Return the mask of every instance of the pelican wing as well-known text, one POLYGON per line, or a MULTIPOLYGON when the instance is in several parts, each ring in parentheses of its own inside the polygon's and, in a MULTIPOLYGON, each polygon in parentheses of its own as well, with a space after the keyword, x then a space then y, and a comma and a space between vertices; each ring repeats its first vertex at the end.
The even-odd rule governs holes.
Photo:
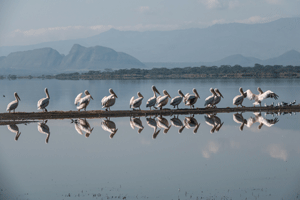
POLYGON ((179 96, 174 97, 171 101, 170 104, 170 105, 174 105, 172 106, 179 105, 182 101, 183 97, 179 96))
POLYGON ((270 90, 267 91, 262 94, 258 96, 258 99, 261 101, 267 98, 274 98, 275 100, 278 99, 279 96, 270 90))
POLYGON ((205 121, 207 125, 214 127, 215 126, 213 118, 212 118, 208 116, 203 116, 205 117, 205 121))
POLYGON ((74 103, 76 106, 79 102, 81 98, 83 93, 81 93, 77 95, 75 99, 74 103))
POLYGON ((234 97, 233 101, 233 105, 240 105, 243 101, 244 99, 242 95, 236 95, 238 96, 234 97))
POLYGON ((130 100, 130 104, 129 102, 130 108, 133 104, 134 100, 134 96, 133 95, 131 99, 130 100))
POLYGON ((254 93, 253 94, 249 88, 246 92, 247 93, 247 97, 250 101, 251 100, 255 99, 256 95, 254 93))
POLYGON ((168 96, 166 95, 164 96, 160 97, 162 98, 157 99, 157 104, 161 104, 162 102, 166 101, 167 98, 168 100, 168 96))
POLYGON ((7 111, 13 110, 17 108, 18 104, 18 102, 19 101, 15 100, 11 102, 10 102, 7 107, 7 111))
POLYGON ((8 130, 12 132, 17 134, 19 131, 19 129, 17 125, 15 124, 10 124, 12 125, 7 125, 8 130))
POLYGON ((212 104, 214 101, 214 95, 212 95, 210 96, 205 99, 205 103, 204 106, 211 105, 212 105, 212 104))
POLYGON ((146 107, 150 107, 155 105, 157 99, 155 98, 157 97, 152 97, 150 98, 149 98, 146 104, 146 107))
POLYGON ((75 125, 75 130, 81 135, 83 135, 83 133, 78 124, 76 122, 75 125))
POLYGON ((132 103, 133 107, 139 107, 141 105, 143 98, 144 97, 140 97, 138 98, 134 100, 133 101, 133 105, 132 103))
POLYGON ((38 109, 42 109, 48 106, 49 102, 49 98, 43 98, 39 100, 37 104, 38 109))

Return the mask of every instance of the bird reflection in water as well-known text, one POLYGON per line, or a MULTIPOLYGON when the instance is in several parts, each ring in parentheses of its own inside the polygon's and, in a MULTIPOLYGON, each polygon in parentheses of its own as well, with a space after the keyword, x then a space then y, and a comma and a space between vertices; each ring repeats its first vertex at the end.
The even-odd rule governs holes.
POLYGON ((50 134, 50 130, 48 125, 46 125, 47 121, 46 119, 45 121, 41 122, 38 123, 38 130, 40 133, 47 134, 47 136, 45 141, 46 145, 49 141, 50 134))
POLYGON ((102 129, 106 131, 111 133, 109 137, 111 138, 109 139, 112 139, 116 133, 118 129, 116 129, 116 124, 112 121, 108 119, 104 120, 101 123, 102 129))
POLYGON ((222 123, 220 118, 215 115, 217 114, 207 114, 205 117, 204 115, 206 124, 208 124, 208 125, 213 127, 210 131, 210 133, 214 133, 215 131, 219 131, 222 126, 224 123, 224 122, 222 123))
POLYGON ((158 119, 157 124, 157 125, 160 129, 161 128, 165 130, 163 131, 165 135, 167 133, 171 127, 171 125, 169 125, 169 123, 167 119, 161 116, 156 118, 158 119))
POLYGON ((199 125, 197 121, 194 117, 194 114, 193 116, 187 117, 185 117, 184 124, 187 129, 194 128, 193 132, 194 134, 197 133, 198 128, 200 127, 200 122, 199 125))
POLYGON ((75 120, 71 119, 71 123, 74 123, 75 125, 75 130, 81 135, 83 135, 83 132, 85 132, 85 136, 86 138, 89 137, 92 132, 94 128, 91 128, 91 127, 87 120, 85 119, 78 119, 80 118, 76 119, 75 120))
POLYGON ((233 119, 236 123, 241 124, 239 128, 240 131, 243 131, 244 125, 247 124, 247 120, 245 119, 244 118, 242 114, 243 113, 236 113, 234 114, 233 115, 233 119))
POLYGON ((11 131, 11 132, 16 134, 15 137, 15 141, 17 141, 21 133, 20 131, 19 133, 19 129, 17 125, 15 124, 9 124, 11 125, 7 125, 8 130, 11 131))
POLYGON ((152 136, 153 139, 157 139, 156 138, 160 131, 160 130, 161 129, 157 130, 157 123, 155 119, 155 118, 148 117, 150 118, 146 118, 146 121, 148 125, 149 126, 154 129, 154 132, 152 136))
POLYGON ((141 133, 144 128, 143 124, 142 126, 142 120, 141 122, 140 118, 130 117, 130 125, 132 129, 135 129, 136 126, 138 129, 138 133, 141 133))
POLYGON ((259 124, 258 129, 261 129, 263 125, 268 126, 266 127, 270 127, 277 123, 279 121, 278 118, 271 119, 267 119, 261 116, 261 113, 255 112, 256 113, 252 113, 256 116, 254 117, 250 117, 247 121, 246 127, 247 126, 249 129, 254 123, 258 122, 259 124))
POLYGON ((182 121, 177 117, 179 117, 178 114, 176 118, 175 116, 171 119, 170 120, 172 125, 179 128, 178 132, 179 134, 182 133, 182 132, 185 127, 185 126, 182 121))

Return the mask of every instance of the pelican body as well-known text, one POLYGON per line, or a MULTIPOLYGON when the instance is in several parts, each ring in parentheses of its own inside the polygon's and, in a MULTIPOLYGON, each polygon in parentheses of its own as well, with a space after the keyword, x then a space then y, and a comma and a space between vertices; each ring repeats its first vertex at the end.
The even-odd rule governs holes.
POLYGON ((195 88, 191 91, 193 91, 194 95, 190 95, 188 92, 185 96, 185 105, 190 106, 191 108, 193 107, 194 109, 194 104, 196 103, 198 98, 200 99, 200 97, 196 89, 195 88))
POLYGON ((46 87, 45 90, 46 98, 43 98, 39 100, 37 104, 38 110, 42 110, 46 112, 47 112, 46 106, 47 107, 49 105, 50 97, 48 91, 48 90, 46 87))
POLYGON ((157 107, 161 108, 159 109, 162 110, 162 107, 166 105, 168 103, 168 99, 171 98, 171 97, 166 90, 163 90, 163 92, 164 96, 161 96, 157 97, 157 107))
POLYGON ((205 101, 204 106, 207 107, 212 107, 214 102, 215 98, 217 95, 212 87, 211 89, 210 87, 210 93, 211 91, 212 95, 206 98, 205 101))
POLYGON ((139 108, 139 110, 142 103, 143 98, 144 98, 142 94, 139 92, 137 94, 138 98, 136 99, 134 99, 134 95, 131 99, 130 102, 130 108, 134 108, 132 109, 136 108, 139 108))
POLYGON ((154 94, 154 96, 150 98, 149 98, 146 104, 146 107, 150 107, 150 111, 152 106, 153 107, 156 109, 155 105, 157 100, 156 92, 157 93, 160 95, 160 94, 156 87, 154 85, 152 86, 152 90, 154 94))
POLYGON ((20 100, 21 100, 17 93, 15 91, 14 94, 16 100, 13 101, 9 103, 7 107, 7 111, 9 111, 9 113, 13 110, 15 113, 15 109, 18 107, 19 101, 20 100))
POLYGON ((110 95, 108 96, 106 96, 101 100, 102 108, 106 108, 106 112, 107 111, 107 107, 110 111, 110 107, 114 105, 115 103, 116 98, 118 98, 117 96, 112 89, 109 89, 109 91, 110 95))
POLYGON ((21 133, 20 131, 19 133, 19 129, 17 125, 15 124, 9 124, 11 125, 7 125, 8 130, 16 134, 15 137, 15 141, 17 141, 21 133))
POLYGON ((241 107, 244 99, 245 97, 246 99, 247 93, 244 93, 242 88, 240 86, 239 90, 241 94, 242 95, 236 95, 238 96, 234 97, 233 101, 233 105, 236 105, 238 108, 238 105, 241 105, 241 107))
POLYGON ((86 108, 89 104, 91 98, 93 101, 93 98, 90 93, 86 90, 84 92, 86 96, 82 98, 83 97, 81 97, 83 93, 78 94, 76 98, 75 99, 74 104, 77 105, 77 108, 79 112, 80 110, 83 109, 86 111, 86 108))
POLYGON ((91 128, 90 125, 86 119, 74 119, 76 120, 72 120, 72 124, 74 121, 75 125, 75 130, 81 135, 83 135, 83 130, 86 134, 85 135, 86 138, 89 137, 92 132, 94 128, 91 128))
POLYGON ((39 132, 47 135, 45 142, 47 144, 49 140, 50 134, 50 130, 48 125, 46 125, 47 121, 47 120, 44 122, 42 122, 38 123, 38 130, 39 132))
POLYGON ((117 130, 116 125, 113 121, 109 120, 103 120, 101 124, 102 129, 111 133, 109 137, 111 138, 109 139, 112 139, 116 133, 118 129, 117 130))
POLYGON ((141 133, 144 128, 143 124, 142 126, 142 120, 141 122, 140 118, 134 118, 136 117, 131 118, 130 116, 130 125, 133 130, 136 126, 138 129, 138 133, 141 133))
POLYGON ((174 106, 174 109, 176 105, 178 110, 179 109, 178 105, 181 103, 184 97, 184 95, 181 90, 178 90, 178 92, 180 96, 177 96, 175 97, 171 100, 170 105, 174 106))

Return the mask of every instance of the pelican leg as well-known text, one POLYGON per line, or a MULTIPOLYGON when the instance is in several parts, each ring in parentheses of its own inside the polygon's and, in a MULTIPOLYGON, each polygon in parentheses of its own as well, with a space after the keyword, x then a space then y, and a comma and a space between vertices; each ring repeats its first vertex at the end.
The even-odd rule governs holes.
POLYGON ((45 107, 45 112, 48 112, 46 108, 45 107))

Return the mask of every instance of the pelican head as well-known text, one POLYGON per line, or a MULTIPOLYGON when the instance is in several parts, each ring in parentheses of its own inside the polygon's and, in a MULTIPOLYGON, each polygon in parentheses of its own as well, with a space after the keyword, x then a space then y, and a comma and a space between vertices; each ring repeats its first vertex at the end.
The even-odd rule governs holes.
POLYGON ((199 97, 200 99, 200 96, 195 88, 192 89, 194 90, 192 90, 198 99, 199 97))
POLYGON ((17 93, 15 92, 14 91, 14 95, 16 99, 21 101, 21 100, 17 93))
POLYGON ((110 88, 109 91, 110 94, 112 94, 117 98, 118 98, 114 91, 110 88))
POLYGON ((94 98, 90 95, 89 91, 85 90, 84 92, 87 97, 89 94, 92 100, 94 98))
POLYGON ((152 88, 152 90, 160 95, 160 94, 156 87, 153 85, 152 88))
POLYGON ((178 90, 179 95, 183 97, 185 96, 182 92, 181 90, 178 90))
POLYGON ((239 90, 242 96, 245 98, 247 97, 247 93, 244 93, 242 88, 240 86, 239 90))
POLYGON ((217 88, 216 87, 214 91, 218 94, 223 98, 225 98, 223 96, 217 88))
POLYGON ((263 92, 261 88, 259 87, 258 86, 257 91, 261 94, 263 94, 263 92))
POLYGON ((50 98, 49 93, 48 94, 48 89, 46 87, 45 90, 44 90, 46 94, 47 98, 51 99, 50 98))
POLYGON ((139 92, 138 91, 137 96, 140 97, 144 98, 142 94, 139 92))
POLYGON ((171 97, 167 91, 165 90, 163 90, 163 94, 168 96, 170 99, 171 97))

